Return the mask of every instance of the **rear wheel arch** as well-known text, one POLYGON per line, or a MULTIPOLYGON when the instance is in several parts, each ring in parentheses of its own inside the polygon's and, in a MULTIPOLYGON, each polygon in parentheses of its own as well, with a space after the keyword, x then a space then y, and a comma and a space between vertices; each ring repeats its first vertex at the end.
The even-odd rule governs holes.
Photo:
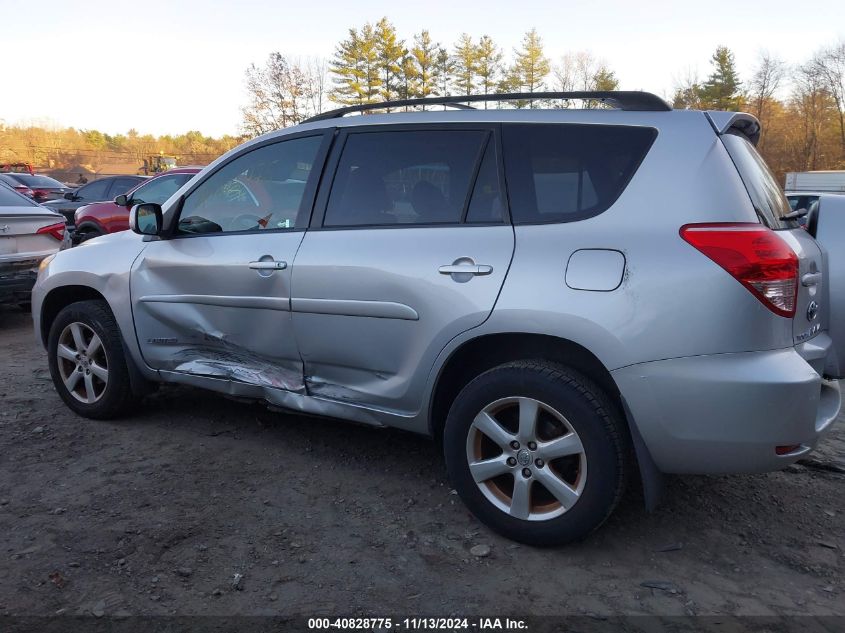
POLYGON ((529 333, 497 333, 480 336, 465 342, 452 352, 440 369, 430 400, 429 413, 429 432, 438 446, 442 450, 443 434, 447 417, 452 404, 460 391, 474 378, 495 367, 517 361, 531 360, 548 361, 562 365, 578 372, 594 382, 603 391, 626 424, 630 441, 635 450, 634 463, 638 470, 643 487, 647 509, 652 510, 661 500, 663 487, 662 478, 644 442, 637 431, 636 424, 618 387, 610 372, 596 355, 583 346, 571 340, 549 335, 529 333))
POLYGON ((107 234, 105 228, 94 222, 89 220, 81 223, 75 228, 75 232, 79 235, 86 234, 96 234, 96 236, 107 234))
POLYGON ((570 340, 550 335, 521 333, 498 333, 484 335, 467 341, 452 353, 440 369, 430 402, 429 417, 429 431, 436 442, 441 443, 443 430, 450 406, 461 389, 473 379, 489 369, 510 362, 525 360, 546 360, 567 366, 581 373, 599 385, 623 413, 623 408, 619 390, 610 373, 601 361, 585 347, 570 340))

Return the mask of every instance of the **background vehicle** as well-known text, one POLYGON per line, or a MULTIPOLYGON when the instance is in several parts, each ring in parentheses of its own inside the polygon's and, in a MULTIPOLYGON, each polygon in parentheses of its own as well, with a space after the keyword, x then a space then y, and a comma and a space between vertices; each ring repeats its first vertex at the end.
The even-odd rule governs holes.
POLYGON ((35 282, 38 266, 43 258, 57 252, 66 245, 66 237, 64 219, 59 215, 46 209, 32 200, 16 192, 4 184, 0 183, 0 303, 15 303, 23 306, 29 303, 31 290, 35 282))
POLYGON ((802 192, 845 193, 845 170, 828 170, 826 171, 792 172, 787 173, 785 179, 785 185, 784 189, 789 192, 799 193, 802 192))
POLYGON ((68 226, 68 230, 72 232, 75 228, 74 214, 77 209, 93 202, 113 200, 117 195, 124 194, 146 180, 145 176, 126 175, 102 177, 92 181, 67 193, 61 198, 45 202, 44 206, 65 216, 68 226))
MULTIPOLYGON (((128 218, 133 231, 107 237, 54 257, 38 278, 33 303, 36 330, 46 345, 55 388, 71 409, 93 419, 125 412, 147 381, 189 384, 289 409, 430 434, 442 445, 451 483, 474 515, 504 535, 533 544, 560 543, 583 537, 609 517, 630 479, 640 473, 651 504, 660 473, 762 472, 784 467, 810 452, 838 414, 845 339, 829 335, 839 293, 818 242, 796 222, 778 184, 755 150, 760 124, 747 113, 674 110, 653 94, 624 92, 460 96, 460 102, 511 99, 585 99, 615 105, 616 109, 519 109, 410 112, 342 118, 347 113, 382 107, 449 104, 450 97, 343 108, 244 144, 216 161, 164 203, 135 205, 128 218)), ((815 235, 826 232, 822 209, 815 235)))
POLYGON ((177 168, 177 157, 160 155, 150 155, 143 159, 143 165, 139 170, 139 174, 150 175, 154 175, 177 168))
POLYGON ((19 193, 30 198, 34 198, 34 193, 32 189, 13 178, 10 174, 0 173, 0 183, 9 186, 19 193))
POLYGON ((27 173, 34 176, 34 171, 32 165, 28 163, 19 162, 17 163, 12 163, 0 164, 0 172, 23 173, 27 173))
POLYGON ((52 178, 42 175, 33 175, 26 173, 6 173, 5 176, 31 189, 33 193, 33 199, 38 202, 44 202, 62 197, 67 193, 71 192, 73 189, 52 178))
POLYGON ((184 167, 169 171, 149 179, 145 179, 123 195, 119 195, 112 201, 97 202, 80 207, 74 214, 74 242, 79 242, 102 235, 126 230, 128 226, 128 215, 131 207, 142 202, 153 202, 161 204, 198 172, 202 169, 198 167, 184 167))

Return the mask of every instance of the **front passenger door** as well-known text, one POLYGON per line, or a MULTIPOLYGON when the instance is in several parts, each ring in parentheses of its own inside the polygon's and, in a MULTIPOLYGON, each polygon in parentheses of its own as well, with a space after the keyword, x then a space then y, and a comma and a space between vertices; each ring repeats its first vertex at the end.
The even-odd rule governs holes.
POLYGON ((153 368, 286 390, 302 391, 302 367, 291 327, 290 302, 291 265, 307 225, 328 137, 318 132, 254 146, 222 166, 189 191, 170 228, 170 237, 149 243, 136 262, 131 273, 131 292, 137 334, 145 361, 153 368))

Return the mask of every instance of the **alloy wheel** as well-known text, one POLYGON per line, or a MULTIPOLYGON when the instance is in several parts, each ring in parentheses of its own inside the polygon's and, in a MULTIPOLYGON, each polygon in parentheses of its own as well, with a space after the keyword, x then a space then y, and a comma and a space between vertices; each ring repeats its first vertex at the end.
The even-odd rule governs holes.
POLYGON ((108 384, 108 359, 101 339, 91 327, 82 322, 73 322, 66 326, 59 337, 56 353, 59 373, 65 387, 74 398, 85 404, 93 404, 102 397, 108 384))
POLYGON ((581 496, 586 481, 587 467, 586 455, 580 438, 565 416, 550 406, 533 398, 513 397, 496 400, 485 407, 475 417, 467 435, 466 454, 472 478, 485 497, 497 508, 515 518, 532 521, 545 521, 561 515, 571 509, 581 496))

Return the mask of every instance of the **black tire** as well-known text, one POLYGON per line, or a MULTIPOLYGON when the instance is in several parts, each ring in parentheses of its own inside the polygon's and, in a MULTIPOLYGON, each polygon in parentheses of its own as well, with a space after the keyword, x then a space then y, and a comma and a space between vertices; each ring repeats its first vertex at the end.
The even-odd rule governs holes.
POLYGON ((119 328, 109 307, 104 301, 87 300, 70 304, 60 311, 50 327, 48 342, 48 359, 50 372, 57 392, 70 409, 82 416, 94 419, 110 419, 118 417, 125 413, 134 400, 130 384, 128 368, 119 328), (63 371, 59 368, 60 359, 58 353, 60 339, 72 323, 78 323, 86 326, 98 336, 102 345, 102 354, 98 353, 98 359, 105 359, 108 376, 107 382, 99 382, 100 394, 97 399, 87 403, 74 396, 66 385, 61 372, 68 373, 69 364, 75 362, 62 359, 63 371))
MULTIPOLYGON (((631 452, 629 435, 617 407, 595 383, 577 372, 558 364, 542 361, 518 361, 499 366, 480 375, 463 388, 450 409, 444 431, 445 460, 451 483, 473 514, 490 528, 511 539, 531 545, 542 546, 558 545, 581 539, 599 527, 610 515, 623 495, 631 466, 631 452), (551 457, 549 463, 535 459, 541 453, 521 451, 510 453, 498 448, 502 442, 487 445, 489 438, 473 426, 475 417, 490 404, 518 398, 517 404, 501 404, 500 427, 505 428, 509 421, 518 415, 523 402, 540 402, 541 415, 534 417, 549 429, 561 425, 560 436, 573 432, 580 442, 580 453, 562 458, 569 461, 560 466, 560 459, 551 457), (507 473, 477 484, 470 470, 470 451, 480 450, 483 442, 502 458, 508 455, 521 460, 507 473), (581 486, 580 495, 569 507, 556 499, 545 485, 538 486, 540 475, 567 479, 563 472, 572 473, 572 490, 581 486), (512 516, 516 504, 514 487, 519 483, 527 485, 530 512, 534 520, 512 516), (510 509, 506 510, 494 504, 496 499, 510 509), (517 406, 516 414, 507 411, 509 406, 517 406), (507 491, 508 480, 512 487, 509 499, 507 491), (516 482, 521 475, 530 482, 516 482), (550 518, 537 520, 548 511, 550 518), (554 417, 553 412, 559 413, 565 420, 554 417)), ((542 451, 547 438, 541 438, 520 448, 526 449, 533 445, 537 451, 542 451)))
POLYGON ((75 236, 74 244, 80 244, 86 241, 102 235, 104 234, 95 229, 88 228, 77 232, 75 236))

